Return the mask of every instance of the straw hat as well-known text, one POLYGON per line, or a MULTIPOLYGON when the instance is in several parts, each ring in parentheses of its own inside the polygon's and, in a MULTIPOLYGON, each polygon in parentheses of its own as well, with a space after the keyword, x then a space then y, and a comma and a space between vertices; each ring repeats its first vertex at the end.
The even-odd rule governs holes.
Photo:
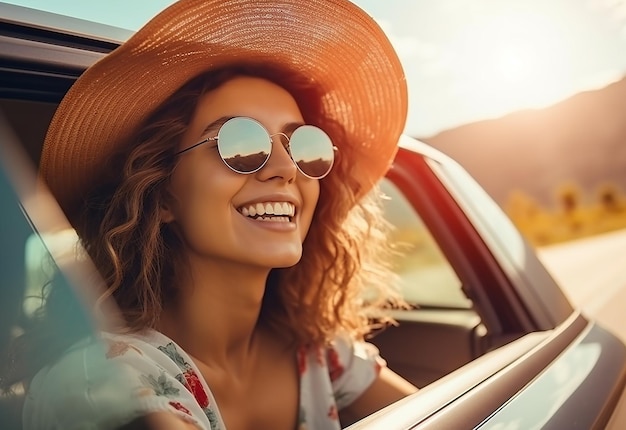
POLYGON ((180 0, 161 12, 122 45, 92 66, 77 80, 60 104, 51 123, 44 143, 40 168, 42 176, 70 219, 76 213, 86 192, 98 183, 99 171, 105 159, 130 136, 149 114, 187 81, 201 73, 236 62, 261 63, 265 61, 297 71, 313 79, 319 86, 323 95, 321 114, 339 122, 346 130, 349 144, 357 146, 359 178, 364 193, 386 172, 395 153, 397 142, 405 124, 407 109, 407 93, 405 77, 399 60, 387 37, 370 16, 348 0, 180 0))

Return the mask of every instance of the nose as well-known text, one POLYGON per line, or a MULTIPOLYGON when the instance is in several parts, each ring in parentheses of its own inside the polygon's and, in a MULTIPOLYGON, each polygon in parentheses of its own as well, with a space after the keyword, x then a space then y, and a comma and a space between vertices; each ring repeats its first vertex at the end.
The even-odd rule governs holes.
POLYGON ((281 179, 289 183, 293 182, 295 180, 297 173, 297 168, 290 155, 287 148, 284 144, 280 135, 276 135, 272 137, 272 151, 270 157, 262 168, 257 173, 259 180, 266 181, 272 179, 281 179))

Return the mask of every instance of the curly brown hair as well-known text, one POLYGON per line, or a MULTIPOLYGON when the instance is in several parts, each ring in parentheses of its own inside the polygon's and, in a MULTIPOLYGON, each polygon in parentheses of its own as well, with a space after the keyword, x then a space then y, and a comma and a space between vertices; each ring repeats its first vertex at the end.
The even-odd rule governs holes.
POLYGON ((176 151, 201 95, 216 88, 233 77, 244 75, 264 78, 282 86, 294 96, 306 122, 319 126, 329 134, 339 149, 332 172, 320 181, 320 196, 310 229, 303 245, 303 254, 299 263, 289 268, 271 270, 260 315, 264 321, 298 343, 327 342, 341 331, 360 338, 370 330, 372 324, 386 321, 380 308, 402 304, 393 277, 387 261, 392 251, 386 243, 386 226, 375 191, 360 199, 360 185, 356 178, 358 170, 352 145, 343 144, 346 135, 339 124, 319 116, 321 96, 316 85, 307 78, 266 64, 262 66, 233 66, 199 76, 182 87, 148 118, 122 152, 112 157, 104 171, 111 174, 102 180, 102 185, 86 198, 82 215, 74 223, 84 246, 108 285, 107 295, 114 297, 131 331, 156 326, 164 300, 176 293, 172 286, 181 261, 181 239, 171 227, 160 219, 160 209, 168 197, 167 184, 177 162, 176 151))
MULTIPOLYGON (((186 263, 181 257, 182 239, 170 225, 162 222, 159 209, 170 198, 167 185, 178 161, 176 154, 180 140, 187 129, 201 95, 237 76, 261 77, 282 86, 294 96, 306 122, 320 127, 328 133, 338 149, 332 172, 320 181, 320 195, 310 229, 303 244, 303 256, 293 267, 270 270, 260 316, 267 325, 299 344, 326 343, 341 332, 360 339, 375 326, 391 322, 384 311, 390 307, 404 306, 389 261, 394 252, 387 240, 388 225, 384 219, 377 189, 362 197, 355 145, 346 144, 343 127, 328 118, 320 118, 321 90, 308 78, 265 64, 261 66, 233 66, 201 75, 187 83, 152 114, 123 148, 104 163, 100 173, 101 185, 85 196, 82 213, 71 220, 83 245, 105 282, 106 290, 100 301, 113 297, 124 319, 122 330, 136 331, 157 326, 164 302, 178 292, 174 288, 177 271, 186 263)), ((79 329, 69 316, 73 311, 67 309, 67 290, 51 288, 40 317, 15 344, 10 357, 10 369, 1 371, 3 387, 19 380, 27 380, 46 363, 60 355, 70 345, 89 332, 87 327, 79 329)))

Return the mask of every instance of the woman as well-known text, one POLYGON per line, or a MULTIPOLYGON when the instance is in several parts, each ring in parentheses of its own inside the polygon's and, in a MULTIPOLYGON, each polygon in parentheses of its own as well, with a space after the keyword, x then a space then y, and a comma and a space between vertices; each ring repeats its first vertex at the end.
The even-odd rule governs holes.
POLYGON ((114 428, 141 416, 157 417, 170 428, 287 428, 331 429, 364 416, 416 390, 385 366, 374 347, 362 341, 384 306, 400 303, 379 250, 386 251, 379 208, 369 193, 390 165, 406 115, 406 87, 400 63, 384 34, 368 15, 346 0, 211 1, 181 0, 159 14, 122 46, 86 71, 63 99, 49 129, 42 154, 41 173, 77 231, 124 318, 124 324, 101 333, 104 348, 91 339, 80 340, 33 378, 24 408, 25 428, 114 428), (110 372, 109 361, 119 366, 110 372))

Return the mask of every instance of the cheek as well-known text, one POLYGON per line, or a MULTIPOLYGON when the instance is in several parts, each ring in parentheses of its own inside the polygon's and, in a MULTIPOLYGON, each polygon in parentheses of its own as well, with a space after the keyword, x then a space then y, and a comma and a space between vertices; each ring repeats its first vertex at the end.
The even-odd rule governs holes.
POLYGON ((197 222, 206 223, 207 217, 223 217, 226 209, 230 209, 232 198, 242 187, 244 183, 242 175, 233 174, 229 171, 223 171, 222 166, 204 165, 199 168, 191 163, 189 168, 175 173, 172 177, 170 185, 170 192, 175 203, 173 208, 174 218, 181 223, 188 223, 192 225, 197 222))
POLYGON ((309 180, 301 187, 301 191, 303 199, 303 207, 301 219, 300 218, 302 237, 303 241, 309 229, 314 215, 316 211, 318 200, 319 200, 320 188, 318 180, 309 180))

